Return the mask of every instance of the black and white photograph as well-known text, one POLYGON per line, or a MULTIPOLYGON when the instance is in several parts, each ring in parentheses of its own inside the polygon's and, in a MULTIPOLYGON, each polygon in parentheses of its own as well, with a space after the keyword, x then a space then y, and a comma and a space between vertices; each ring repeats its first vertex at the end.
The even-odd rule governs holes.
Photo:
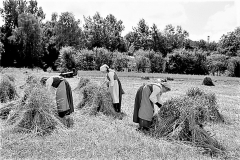
POLYGON ((0 160, 158 160, 240 160, 240 0, 0 0, 0 160))

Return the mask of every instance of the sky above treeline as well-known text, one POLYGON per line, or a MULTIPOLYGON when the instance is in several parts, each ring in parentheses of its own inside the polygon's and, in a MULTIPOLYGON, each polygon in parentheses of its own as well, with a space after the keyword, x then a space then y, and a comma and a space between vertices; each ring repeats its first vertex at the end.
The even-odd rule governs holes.
MULTIPOLYGON (((96 12, 100 13, 101 17, 105 17, 110 14, 113 14, 118 20, 122 20, 125 27, 125 29, 122 33, 122 37, 132 30, 133 27, 136 27, 140 19, 145 19, 146 23, 151 27, 155 23, 160 31, 163 31, 166 25, 171 24, 174 26, 180 25, 185 30, 189 32, 189 38, 192 40, 198 40, 202 39, 207 41, 207 36, 210 36, 210 41, 218 41, 222 35, 232 31, 237 27, 240 26, 240 0, 37 0, 39 8, 41 6, 46 16, 46 20, 50 20, 52 13, 57 12, 59 15, 63 12, 72 12, 76 19, 80 19, 81 25, 85 22, 83 17, 93 16, 96 12)), ((3 19, 0 17, 0 25, 4 24, 3 19)), ((0 8, 4 5, 0 1, 0 8)))

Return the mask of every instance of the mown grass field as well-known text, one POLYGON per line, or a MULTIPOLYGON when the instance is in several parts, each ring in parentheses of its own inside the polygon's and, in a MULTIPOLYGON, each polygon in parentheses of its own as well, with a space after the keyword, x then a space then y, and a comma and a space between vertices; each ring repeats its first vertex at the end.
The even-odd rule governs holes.
MULTIPOLYGON (((76 111, 73 115, 75 121, 74 127, 70 129, 55 130, 51 135, 40 137, 29 134, 12 134, 4 130, 4 121, 1 121, 1 138, 0 159, 161 159, 165 160, 184 159, 196 159, 200 160, 209 159, 221 159, 221 157, 213 157, 201 154, 201 150, 195 148, 180 142, 170 142, 163 139, 155 139, 136 131, 137 125, 132 122, 132 117, 134 100, 137 89, 144 83, 152 81, 158 78, 165 78, 169 77, 175 80, 169 81, 172 91, 162 95, 162 102, 173 97, 178 97, 184 95, 189 88, 194 87, 198 87, 208 93, 215 93, 216 95, 220 113, 224 116, 226 123, 222 124, 209 124, 205 129, 209 130, 227 149, 227 159, 240 159, 240 95, 239 78, 223 77, 219 77, 211 76, 215 85, 212 87, 202 85, 202 81, 205 76, 182 75, 164 74, 132 73, 125 73, 123 72, 118 74, 123 86, 123 90, 127 93, 123 95, 122 110, 128 115, 122 120, 115 119, 99 114, 96 116, 89 116, 82 113, 81 110, 76 109, 76 111), (142 80, 140 76, 149 76, 151 80, 142 80)), ((18 87, 25 83, 25 79, 29 74, 33 74, 37 76, 45 76, 58 75, 58 73, 48 73, 40 70, 18 69, 11 68, 3 70, 0 76, 4 73, 8 73, 13 74, 16 78, 16 85, 20 96, 23 91, 18 87)), ((104 75, 97 71, 79 71, 77 76, 89 78, 99 84, 104 81, 104 75)), ((67 79, 73 89, 77 86, 79 79, 76 77, 67 79)), ((78 92, 73 92, 74 103, 75 107, 81 100, 81 96, 78 92)))

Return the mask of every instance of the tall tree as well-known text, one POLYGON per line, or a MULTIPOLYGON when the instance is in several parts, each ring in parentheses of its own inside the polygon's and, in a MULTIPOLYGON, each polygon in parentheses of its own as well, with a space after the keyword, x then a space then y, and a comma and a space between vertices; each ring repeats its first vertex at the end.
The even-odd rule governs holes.
POLYGON ((92 17, 84 17, 85 24, 84 25, 84 31, 86 39, 86 46, 90 49, 94 48, 95 47, 99 47, 97 48, 103 47, 107 49, 112 51, 117 50, 124 50, 124 41, 122 37, 121 38, 121 34, 124 29, 123 23, 121 20, 117 20, 112 14, 108 14, 106 18, 101 17, 99 13, 98 12, 92 17))
POLYGON ((137 36, 135 40, 134 45, 136 49, 141 49, 146 50, 150 49, 151 45, 151 36, 149 27, 144 19, 142 19, 138 22, 137 27, 135 27, 133 28, 134 32, 138 35, 137 36))
POLYGON ((2 17, 3 17, 5 23, 2 28, 2 33, 3 31, 4 36, 1 40, 1 41, 4 45, 5 52, 2 55, 2 64, 0 65, 7 66, 13 66, 16 61, 16 58, 19 57, 19 52, 23 50, 21 43, 15 43, 18 42, 14 40, 13 36, 14 38, 13 33, 16 33, 16 29, 17 31, 19 26, 18 19, 19 21, 19 16, 24 13, 24 14, 29 13, 33 14, 35 18, 38 21, 42 21, 40 20, 44 19, 45 15, 41 7, 38 8, 37 3, 37 1, 31 0, 27 2, 26 0, 7 0, 3 1, 3 8, 0 8, 0 12, 2 17))
POLYGON ((184 45, 184 41, 188 38, 189 34, 187 31, 183 30, 181 26, 177 26, 176 28, 170 24, 166 26, 163 33, 166 38, 167 44, 168 44, 167 49, 168 47, 168 53, 172 52, 174 49, 178 49, 183 47, 184 45))
POLYGON ((234 31, 230 32, 228 32, 225 36, 225 34, 220 38, 219 45, 218 49, 220 53, 230 56, 235 56, 239 54, 240 54, 240 27, 237 27, 234 31))
POLYGON ((10 40, 22 47, 18 52, 18 56, 16 57, 16 61, 19 67, 30 67, 39 66, 41 62, 40 61, 41 56, 42 58, 41 49, 42 49, 41 44, 41 39, 42 41, 41 34, 41 30, 39 22, 34 15, 27 13, 23 13, 19 15, 18 22, 18 26, 19 26, 15 31, 14 29, 13 35, 8 39, 10 40))
POLYGON ((54 70, 56 70, 56 66, 55 63, 58 58, 59 54, 60 54, 58 48, 57 50, 56 41, 56 29, 58 14, 56 13, 52 13, 52 16, 51 21, 46 21, 48 22, 44 23, 42 28, 43 32, 43 54, 44 54, 42 59, 43 65, 43 69, 45 70, 49 67, 50 67, 54 70))
POLYGON ((69 12, 63 12, 59 17, 59 19, 56 25, 56 29, 55 34, 56 32, 56 39, 58 51, 61 47, 66 46, 71 46, 77 48, 81 48, 82 46, 81 40, 82 30, 79 25, 80 24, 80 20, 75 20, 75 18, 73 14, 69 12))

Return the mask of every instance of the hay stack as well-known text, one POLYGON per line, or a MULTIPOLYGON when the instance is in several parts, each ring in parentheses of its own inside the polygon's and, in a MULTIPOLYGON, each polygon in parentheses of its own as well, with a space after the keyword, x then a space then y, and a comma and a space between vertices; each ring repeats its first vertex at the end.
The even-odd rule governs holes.
POLYGON ((103 114, 112 116, 116 118, 122 119, 125 114, 123 113, 117 113, 114 109, 112 102, 112 98, 108 90, 107 85, 100 85, 90 82, 86 84, 86 86, 82 88, 82 96, 83 96, 82 100, 78 106, 83 109, 85 110, 85 112, 90 114, 91 115, 95 115, 99 112, 102 112, 103 114))
POLYGON ((22 89, 25 89, 23 88, 30 86, 28 85, 38 84, 40 81, 41 80, 37 77, 33 75, 29 75, 26 77, 25 84, 19 87, 22 89))
POLYGON ((17 105, 19 102, 17 101, 13 101, 11 102, 10 102, 2 106, 0 105, 1 106, 0 111, 0 119, 5 120, 9 117, 8 116, 12 110, 14 110, 17 105))
POLYGON ((0 82, 0 102, 3 103, 7 103, 5 102, 13 100, 19 97, 17 93, 16 88, 14 84, 9 78, 8 76, 3 76, 0 82))
POLYGON ((77 86, 74 90, 74 91, 78 91, 85 86, 90 82, 90 79, 82 77, 81 77, 77 86))
POLYGON ((213 80, 209 77, 205 77, 202 84, 208 86, 215 86, 213 82, 211 81, 213 80))
POLYGON ((199 103, 202 104, 202 108, 201 112, 205 115, 205 122, 224 122, 224 118, 223 117, 220 113, 218 107, 215 94, 211 93, 205 93, 201 90, 198 88, 192 88, 187 91, 186 95, 194 100, 199 103))
POLYGON ((25 92, 30 93, 25 100, 24 103, 18 103, 14 110, 12 110, 12 111, 8 118, 6 123, 9 128, 13 131, 22 132, 33 132, 40 135, 45 135, 43 134, 50 133, 55 129, 57 125, 61 125, 61 123, 57 117, 56 119, 56 112, 57 114, 56 107, 53 102, 54 102, 51 98, 50 100, 47 90, 39 85, 34 85, 36 86, 32 86, 31 91, 27 91, 25 92))
POLYGON ((153 121, 153 126, 150 131, 151 135, 158 138, 161 137, 165 137, 171 140, 178 140, 186 142, 190 142, 192 145, 206 149, 210 154, 214 154, 223 153, 225 149, 220 143, 216 140, 203 128, 207 121, 213 120, 209 112, 209 106, 216 102, 208 100, 210 99, 214 99, 213 97, 209 98, 207 101, 206 95, 202 96, 199 96, 198 93, 194 93, 191 89, 188 93, 193 93, 190 95, 198 95, 193 97, 188 95, 182 98, 174 98, 165 102, 160 110, 157 115, 154 116, 153 121))
POLYGON ((4 76, 10 80, 10 81, 14 83, 15 82, 15 78, 14 75, 5 73, 3 76, 4 76))

